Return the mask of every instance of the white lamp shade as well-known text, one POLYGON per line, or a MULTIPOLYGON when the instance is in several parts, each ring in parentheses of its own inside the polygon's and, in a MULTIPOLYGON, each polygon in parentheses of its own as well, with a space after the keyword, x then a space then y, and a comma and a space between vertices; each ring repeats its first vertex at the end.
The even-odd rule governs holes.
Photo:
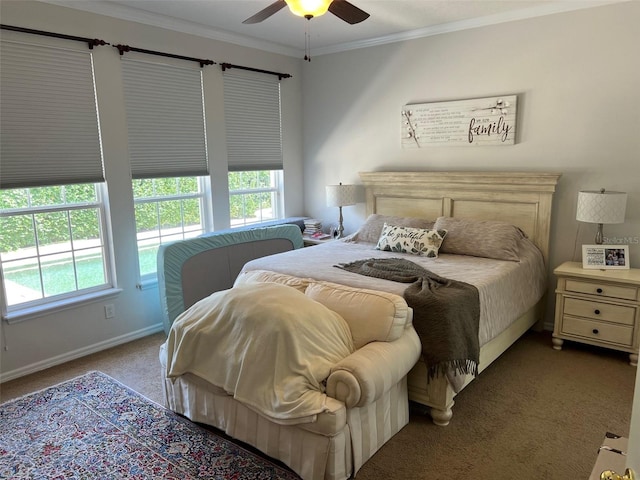
POLYGON ((330 185, 326 186, 326 201, 328 207, 339 207, 351 205, 356 205, 356 190, 355 185, 344 185, 340 184, 338 185, 330 185))
POLYGON ((625 192, 603 191, 579 191, 578 198, 576 220, 589 223, 608 224, 624 223, 627 195, 625 192))

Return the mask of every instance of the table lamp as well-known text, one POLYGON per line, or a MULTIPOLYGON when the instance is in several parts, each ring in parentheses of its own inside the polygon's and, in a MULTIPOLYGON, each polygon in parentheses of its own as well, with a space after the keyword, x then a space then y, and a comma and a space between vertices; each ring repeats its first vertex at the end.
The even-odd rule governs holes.
POLYGON ((603 188, 598 191, 580 191, 578 197, 576 219, 582 222, 593 223, 597 223, 598 227, 595 239, 595 243, 599 245, 603 244, 603 224, 615 224, 624 222, 626 206, 627 193, 623 192, 607 191, 603 188))
POLYGON ((337 185, 330 185, 326 186, 326 202, 328 207, 339 207, 339 225, 337 230, 337 234, 335 238, 342 238, 344 229, 343 226, 343 221, 342 206, 356 205, 356 190, 355 185, 344 185, 341 183, 337 185))

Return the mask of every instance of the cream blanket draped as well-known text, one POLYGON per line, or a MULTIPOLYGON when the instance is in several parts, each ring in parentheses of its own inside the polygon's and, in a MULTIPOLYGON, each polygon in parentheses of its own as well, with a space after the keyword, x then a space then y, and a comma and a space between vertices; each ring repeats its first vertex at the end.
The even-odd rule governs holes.
POLYGON ((173 324, 166 342, 167 356, 167 378, 173 378, 188 372, 200 377, 221 388, 249 407, 282 423, 296 423, 313 420, 313 416, 324 411, 326 398, 323 382, 328 376, 333 365, 355 351, 349 327, 341 316, 292 287, 271 283, 257 283, 237 286, 228 290, 217 292, 200 301, 179 316, 173 324))

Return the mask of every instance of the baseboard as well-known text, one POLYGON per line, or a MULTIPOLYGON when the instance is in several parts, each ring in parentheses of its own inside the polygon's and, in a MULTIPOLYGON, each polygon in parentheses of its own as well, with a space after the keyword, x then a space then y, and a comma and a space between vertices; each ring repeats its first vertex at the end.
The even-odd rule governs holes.
POLYGON ((0 373, 0 383, 2 383, 21 377, 79 358, 145 337, 149 335, 163 331, 163 324, 160 323, 117 337, 72 351, 44 360, 4 373, 0 373))

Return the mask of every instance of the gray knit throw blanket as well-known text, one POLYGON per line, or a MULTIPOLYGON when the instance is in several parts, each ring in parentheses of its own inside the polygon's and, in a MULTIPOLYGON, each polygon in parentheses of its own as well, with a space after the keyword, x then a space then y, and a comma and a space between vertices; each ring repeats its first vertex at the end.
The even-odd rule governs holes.
POLYGON ((473 285, 441 277, 409 260, 398 258, 379 259, 372 258, 334 266, 353 273, 404 283, 412 283, 404 292, 404 299, 414 312, 413 325, 422 343, 422 354, 427 366, 429 379, 446 374, 468 374, 477 375, 479 358, 479 344, 478 335, 480 311, 478 290, 473 285))

